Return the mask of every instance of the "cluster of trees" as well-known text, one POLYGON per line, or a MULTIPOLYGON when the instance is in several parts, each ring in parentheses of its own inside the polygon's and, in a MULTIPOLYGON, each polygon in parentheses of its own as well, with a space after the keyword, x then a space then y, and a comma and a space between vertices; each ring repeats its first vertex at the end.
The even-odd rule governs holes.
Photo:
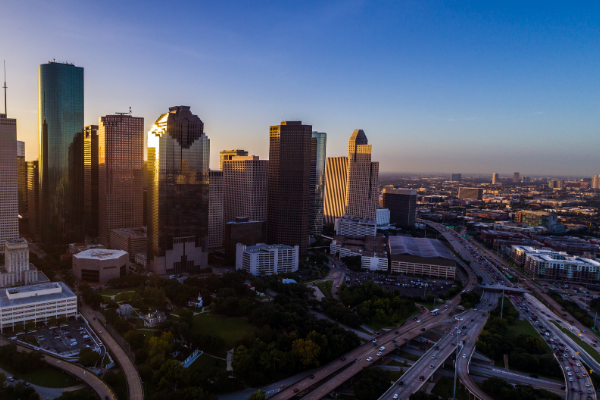
POLYGON ((375 297, 373 299, 367 300, 360 304, 357 311, 359 316, 364 319, 367 318, 371 319, 375 321, 384 322, 391 318, 392 322, 396 323, 414 313, 418 310, 413 300, 399 297, 387 297, 383 298, 375 297))
MULTIPOLYGON (((591 327, 594 326, 593 318, 584 310, 579 307, 575 302, 565 299, 558 293, 555 291, 549 290, 548 294, 551 297, 563 307, 575 318, 579 321, 585 326, 591 327)), ((597 301, 596 304, 600 304, 597 301)))
POLYGON ((342 284, 338 291, 339 296, 342 302, 346 305, 353 307, 365 301, 376 297, 380 298, 391 297, 395 294, 385 290, 381 287, 370 280, 359 285, 349 286, 342 284))
POLYGON ((562 397, 549 391, 542 389, 536 389, 527 385, 518 385, 514 386, 501 378, 492 377, 485 380, 482 385, 482 389, 486 392, 493 395, 494 398, 500 400, 557 400, 562 399, 562 397))
POLYGON ((513 324, 516 320, 518 316, 518 311, 511 305, 507 306, 510 302, 506 301, 503 315, 503 319, 499 319, 499 306, 492 311, 489 319, 479 336, 476 345, 479 352, 497 361, 502 361, 504 354, 508 354, 509 364, 523 371, 559 378, 563 376, 560 367, 552 354, 547 354, 547 348, 544 342, 540 337, 524 334, 520 334, 516 339, 511 341, 507 339, 508 326, 513 324))
POLYGON ((360 378, 353 384, 354 397, 358 400, 377 400, 390 386, 392 379, 390 372, 379 368, 363 368, 360 378))
POLYGON ((447 290, 444 294, 439 296, 440 298, 444 299, 448 299, 452 298, 458 294, 462 291, 464 286, 462 280, 458 278, 455 278, 454 282, 454 286, 447 290))
POLYGON ((325 297, 321 300, 320 305, 324 313, 329 317, 345 325, 354 328, 359 328, 362 324, 362 319, 350 309, 337 300, 325 297))
POLYGON ((79 363, 86 367, 90 367, 95 365, 99 359, 100 355, 99 353, 89 348, 83 348, 80 350, 79 357, 79 363))
POLYGON ((5 385, 4 382, 6 378, 4 374, 0 372, 0 397, 4 400, 40 400, 40 397, 33 387, 29 386, 26 386, 24 382, 20 381, 14 385, 5 385))
POLYGON ((413 393, 409 396, 409 400, 439 400, 442 399, 438 396, 434 394, 429 394, 424 391, 419 391, 413 393))
POLYGON ((0 346, 0 360, 7 365, 11 367, 16 371, 20 373, 27 373, 35 371, 47 366, 42 353, 38 352, 18 352, 15 344, 9 344, 8 345, 0 346))
POLYGON ((362 256, 348 256, 344 257, 341 257, 340 260, 341 261, 351 270, 356 272, 360 272, 362 268, 361 257, 362 256))
POLYGON ((469 292, 461 293, 461 302, 460 304, 466 308, 471 308, 478 304, 480 301, 480 296, 473 291, 469 292))

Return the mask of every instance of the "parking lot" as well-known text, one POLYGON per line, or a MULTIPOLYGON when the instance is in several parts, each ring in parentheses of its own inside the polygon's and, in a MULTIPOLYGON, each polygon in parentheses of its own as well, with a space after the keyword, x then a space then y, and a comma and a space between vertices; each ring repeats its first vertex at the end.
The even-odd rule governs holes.
POLYGON ((404 275, 396 276, 382 275, 364 272, 349 272, 346 276, 346 285, 351 286, 360 284, 365 282, 371 280, 385 289, 390 291, 399 290, 401 295, 410 296, 422 296, 426 293, 431 293, 436 295, 440 295, 444 293, 454 285, 453 280, 447 280, 410 277, 404 275))

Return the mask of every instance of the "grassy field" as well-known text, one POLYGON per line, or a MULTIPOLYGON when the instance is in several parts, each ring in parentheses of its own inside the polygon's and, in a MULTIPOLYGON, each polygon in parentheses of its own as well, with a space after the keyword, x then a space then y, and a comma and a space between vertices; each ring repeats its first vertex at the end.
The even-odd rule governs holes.
POLYGON ((333 281, 325 281, 320 283, 316 284, 327 298, 329 299, 333 298, 332 293, 333 281))
POLYGON ((8 373, 8 375, 14 376, 15 375, 27 382, 44 387, 53 388, 63 388, 78 385, 79 380, 66 373, 64 373, 60 370, 48 366, 37 371, 26 373, 18 373, 11 367, 3 362, 0 362, 0 367, 8 373))
POLYGON ((100 295, 105 296, 113 296, 118 294, 127 289, 111 289, 107 290, 103 290, 98 292, 100 295))
MULTIPOLYGON (((448 377, 441 377, 439 381, 435 385, 432 390, 431 393, 439 396, 443 399, 448 399, 452 398, 453 392, 454 382, 452 378, 448 377)), ((460 389, 457 382, 456 398, 459 400, 468 400, 469 397, 466 391, 460 389)))
POLYGON ((214 367, 222 369, 226 369, 226 361, 218 359, 213 358, 207 355, 203 354, 189 367, 189 371, 207 370, 214 367))
POLYGON ((413 312, 397 322, 393 322, 391 316, 387 316, 386 320, 381 322, 379 321, 369 321, 366 325, 373 330, 377 331, 383 328, 395 327, 401 325, 409 318, 414 316, 416 312, 418 316, 418 310, 416 306, 413 312))
POLYGON ((592 357, 598 362, 600 362, 600 355, 597 350, 588 344, 584 342, 578 337, 566 328, 564 329, 557 323, 553 321, 551 322, 564 332, 576 343, 592 357))
MULTIPOLYGON (((246 320, 241 318, 225 317, 214 315, 208 313, 204 313, 193 316, 193 328, 194 332, 199 332, 207 335, 218 336, 224 340, 227 349, 233 348, 236 343, 245 333, 249 333, 254 331, 255 327, 249 324, 246 320)), ((225 357, 225 353, 215 355, 225 357)))
MULTIPOLYGON (((507 339, 514 341, 520 334, 524 334, 529 335, 536 337, 541 338, 541 336, 537 330, 533 327, 529 321, 525 320, 518 320, 512 325, 508 325, 507 335, 507 339)), ((543 341, 546 354, 553 354, 549 346, 546 341, 543 341)))

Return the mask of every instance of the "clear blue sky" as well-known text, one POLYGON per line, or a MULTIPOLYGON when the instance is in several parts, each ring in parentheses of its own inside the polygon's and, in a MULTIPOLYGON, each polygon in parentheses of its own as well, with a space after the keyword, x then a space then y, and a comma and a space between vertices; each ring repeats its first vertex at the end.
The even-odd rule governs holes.
POLYGON ((7 59, 10 116, 18 119, 18 137, 26 142, 28 160, 37 157, 37 66, 52 59, 71 62, 85 68, 85 124, 95 124, 101 115, 133 109, 133 115, 144 117, 147 129, 171 105, 189 105, 200 117, 211 140, 211 167, 218 168, 218 151, 238 147, 267 158, 269 127, 285 119, 299 119, 328 134, 328 156, 344 156, 352 129, 363 128, 373 146, 374 159, 380 161, 380 171, 413 172, 511 173, 518 170, 523 175, 553 174, 589 176, 600 172, 600 10, 597 2, 381 1, 124 1, 4 1, 0 10, 0 59, 7 59))

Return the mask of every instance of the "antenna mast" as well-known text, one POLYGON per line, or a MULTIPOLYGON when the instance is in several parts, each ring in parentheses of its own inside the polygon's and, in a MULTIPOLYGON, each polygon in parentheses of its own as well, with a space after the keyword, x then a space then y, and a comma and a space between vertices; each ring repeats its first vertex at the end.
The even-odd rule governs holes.
POLYGON ((7 118, 7 91, 6 78, 6 74, 5 59, 4 61, 4 86, 3 86, 5 98, 5 118, 7 118))

